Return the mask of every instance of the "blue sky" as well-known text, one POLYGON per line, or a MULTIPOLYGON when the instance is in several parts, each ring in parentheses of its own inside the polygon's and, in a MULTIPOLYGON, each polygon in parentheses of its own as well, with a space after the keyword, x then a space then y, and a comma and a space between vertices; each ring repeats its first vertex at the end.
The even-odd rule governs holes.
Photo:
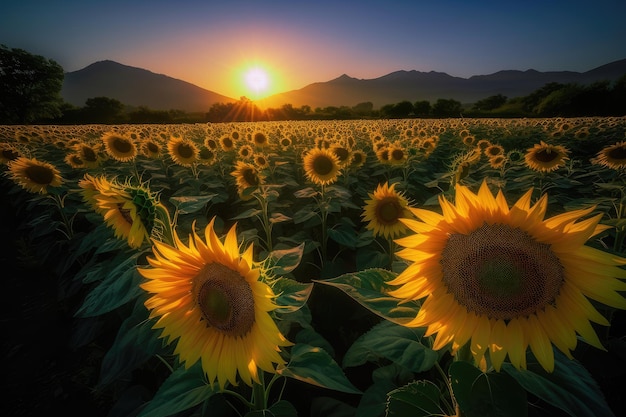
POLYGON ((54 59, 67 71, 75 71, 97 61, 108 59, 178 78, 227 96, 236 98, 253 94, 243 81, 246 70, 255 66, 265 69, 269 78, 268 94, 300 88, 314 82, 331 80, 345 73, 356 78, 376 78, 397 70, 437 71, 460 77, 488 74, 507 69, 550 71, 566 70, 583 72, 613 61, 626 58, 626 1, 527 1, 523 2, 485 1, 331 1, 161 1, 45 1, 13 0, 0 5, 0 43, 54 59))

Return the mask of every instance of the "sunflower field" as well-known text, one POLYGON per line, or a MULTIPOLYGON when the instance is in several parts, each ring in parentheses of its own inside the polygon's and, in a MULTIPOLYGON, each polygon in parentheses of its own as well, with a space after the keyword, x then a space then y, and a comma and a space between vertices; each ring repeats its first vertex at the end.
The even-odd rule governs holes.
POLYGON ((605 118, 349 120, 158 125, 0 126, 2 213, 5 220, 3 347, 7 415, 27 415, 26 410, 100 416, 322 416, 326 417, 429 416, 614 416, 626 412, 618 381, 626 377, 626 117, 605 118))

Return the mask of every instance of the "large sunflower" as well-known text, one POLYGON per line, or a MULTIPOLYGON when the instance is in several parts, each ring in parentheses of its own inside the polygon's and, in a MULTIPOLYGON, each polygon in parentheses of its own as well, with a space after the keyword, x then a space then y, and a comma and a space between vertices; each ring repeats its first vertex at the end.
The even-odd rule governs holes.
POLYGON ((79 181, 79 185, 83 190, 83 199, 92 209, 102 215, 107 225, 113 229, 116 238, 126 240, 130 248, 139 248, 144 241, 149 241, 151 232, 155 221, 156 199, 146 188, 119 184, 115 181, 110 181, 103 177, 96 178, 86 174, 84 179, 79 181))
POLYGON ((395 190, 395 183, 390 186, 386 183, 379 184, 374 193, 369 193, 370 200, 365 200, 365 206, 362 214, 363 220, 368 222, 366 229, 373 230, 374 236, 383 236, 388 239, 392 239, 398 236, 406 230, 405 225, 399 220, 402 218, 409 218, 413 217, 408 207, 408 200, 400 193, 395 190))
POLYGON ((525 163, 530 169, 541 172, 549 172, 554 171, 564 164, 567 159, 568 150, 564 147, 560 145, 551 145, 541 141, 540 144, 536 144, 531 148, 527 149, 525 156, 525 163))
POLYGON ((46 194, 48 191, 48 187, 58 187, 62 185, 63 180, 57 168, 53 165, 47 162, 28 157, 20 156, 8 163, 9 174, 12 180, 24 189, 32 193, 46 194))
POLYGON ((626 284, 620 280, 626 278, 626 259, 586 246, 585 241, 610 227, 598 224, 602 214, 583 220, 594 208, 571 211, 546 219, 547 195, 543 196, 531 206, 531 188, 510 209, 501 191, 494 197, 484 181, 476 195, 465 186, 457 185, 455 205, 440 197, 442 214, 416 208, 410 209, 421 221, 407 219, 402 221, 417 234, 398 239, 397 243, 405 247, 396 254, 414 263, 389 283, 400 287, 392 291, 390 295, 403 299, 416 300, 426 298, 417 315, 407 326, 427 326, 426 336, 437 333, 433 348, 440 349, 451 343, 453 354, 468 342, 477 363, 484 359, 486 351, 494 368, 499 370, 506 356, 517 369, 526 368, 525 353, 528 346, 541 365, 550 373, 555 368, 551 343, 569 357, 577 344, 577 334, 594 347, 603 348, 590 322, 605 325, 610 323, 593 306, 590 299, 614 308, 626 309, 626 300, 617 292, 626 290, 626 284))
POLYGON ((304 168, 307 178, 315 184, 326 185, 334 183, 340 174, 340 162, 336 155, 328 149, 312 148, 304 155, 303 160, 304 168))
POLYGON ((280 347, 292 345, 280 332, 270 314, 276 308, 274 291, 263 281, 264 271, 253 260, 252 244, 243 254, 239 253, 235 225, 230 230, 222 244, 214 229, 214 218, 206 227, 204 240, 194 231, 186 245, 174 234, 174 247, 154 240, 153 258, 147 258, 151 268, 140 269, 140 274, 149 280, 140 286, 152 295, 145 303, 151 318, 159 317, 154 327, 163 329, 160 336, 170 342, 177 340, 175 352, 187 368, 200 360, 210 384, 216 381, 223 390, 228 382, 237 385, 237 372, 242 381, 248 385, 259 381, 258 369, 275 373, 275 364, 283 365, 285 361, 280 355, 280 347))
POLYGON ((602 149, 597 153, 597 157, 593 161, 593 162, 612 169, 617 170, 621 170, 626 169, 626 141, 621 141, 609 146, 607 146, 602 149))

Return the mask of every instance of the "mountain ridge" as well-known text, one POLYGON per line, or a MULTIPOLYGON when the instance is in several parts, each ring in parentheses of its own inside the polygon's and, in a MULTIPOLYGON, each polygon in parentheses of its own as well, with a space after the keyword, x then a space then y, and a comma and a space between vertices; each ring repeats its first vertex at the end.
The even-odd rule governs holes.
MULTIPOLYGON (((313 108, 352 106, 365 102, 372 102, 375 108, 404 101, 426 101, 433 102, 439 99, 452 99, 465 103, 472 103, 493 95, 501 94, 509 98, 527 95, 551 82, 588 84, 601 81, 613 82, 626 73, 626 58, 608 63, 585 72, 563 71, 541 72, 533 69, 521 70, 502 70, 488 75, 475 75, 465 78, 452 76, 444 72, 433 71, 399 70, 371 79, 360 79, 352 77, 345 73, 328 81, 311 83, 299 89, 278 93, 256 102, 260 108, 278 108, 288 104, 294 107, 309 106, 313 108)), ((147 70, 122 64, 109 60, 95 62, 80 70, 66 73, 61 94, 66 101, 77 106, 83 106, 88 98, 102 96, 116 99, 129 106, 145 106, 154 110, 181 110, 189 112, 206 112, 215 103, 231 103, 240 101, 200 87, 191 83, 147 70)))
POLYGON ((175 109, 189 112, 206 111, 216 102, 229 103, 237 100, 197 86, 191 83, 147 70, 122 64, 111 60, 104 60, 95 62, 80 70, 66 73, 61 93, 64 100, 76 106, 82 106, 88 98, 103 96, 119 100, 126 105, 135 106, 145 106, 155 110, 168 110, 175 109))

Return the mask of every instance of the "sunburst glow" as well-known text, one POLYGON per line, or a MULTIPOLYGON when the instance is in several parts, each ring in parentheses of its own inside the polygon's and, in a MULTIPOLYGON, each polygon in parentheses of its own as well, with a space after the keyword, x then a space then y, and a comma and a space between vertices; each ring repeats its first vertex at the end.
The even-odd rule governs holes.
POLYGON ((270 81, 267 72, 263 69, 259 67, 254 67, 247 71, 245 75, 245 82, 247 87, 254 93, 258 95, 266 91, 270 85, 270 81))

